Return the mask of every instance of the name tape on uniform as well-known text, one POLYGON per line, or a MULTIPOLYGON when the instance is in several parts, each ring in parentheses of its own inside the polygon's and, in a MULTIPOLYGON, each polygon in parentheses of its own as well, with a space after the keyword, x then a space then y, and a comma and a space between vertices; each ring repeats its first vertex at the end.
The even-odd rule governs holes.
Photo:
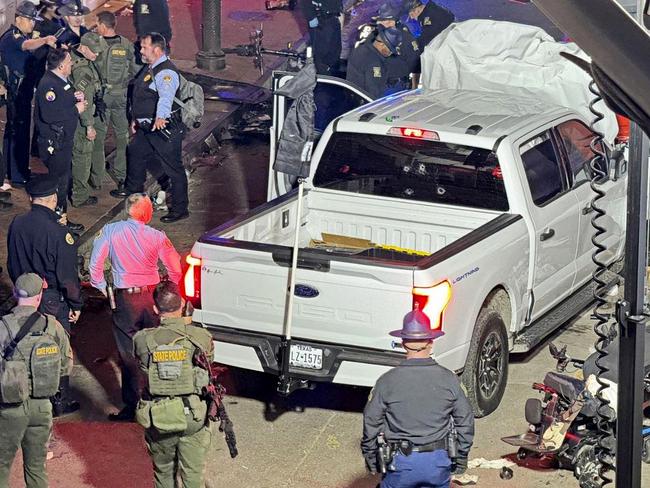
POLYGON ((59 350, 58 346, 42 346, 44 347, 40 347, 35 350, 37 356, 53 355, 58 353, 60 351, 59 350))
POLYGON ((187 356, 187 350, 183 349, 179 350, 171 350, 153 351, 153 362, 173 362, 182 361, 186 360, 187 356))

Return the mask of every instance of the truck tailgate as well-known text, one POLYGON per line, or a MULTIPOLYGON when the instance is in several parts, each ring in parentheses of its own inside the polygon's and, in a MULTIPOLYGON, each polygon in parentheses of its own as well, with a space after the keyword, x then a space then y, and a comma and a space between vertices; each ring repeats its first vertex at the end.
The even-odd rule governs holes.
MULTIPOLYGON (((318 259, 321 270, 298 268, 296 281, 297 285, 294 307, 293 337, 355 346, 390 350, 392 342, 386 332, 399 327, 403 316, 412 308, 413 269, 408 266, 360 265, 359 260, 329 260, 327 255, 320 254, 318 259)), ((223 246, 214 241, 208 243, 198 243, 192 253, 202 257, 202 309, 196 318, 207 325, 211 324, 279 336, 283 333, 285 305, 289 271, 288 264, 289 249, 279 246, 263 246, 264 250, 246 249, 226 240, 223 246), (277 263, 279 253, 284 255, 284 263, 277 263)), ((314 253, 301 253, 300 258, 316 255, 314 253)))

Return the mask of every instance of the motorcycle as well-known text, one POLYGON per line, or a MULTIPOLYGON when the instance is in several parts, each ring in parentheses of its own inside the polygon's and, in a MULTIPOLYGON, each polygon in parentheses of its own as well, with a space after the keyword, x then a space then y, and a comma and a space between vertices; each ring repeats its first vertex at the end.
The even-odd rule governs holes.
MULTIPOLYGON (((600 405, 600 412, 613 421, 616 417, 616 398, 618 374, 618 341, 610 340, 605 349, 609 354, 600 362, 609 370, 600 376, 600 380, 607 385, 601 395, 610 401, 608 406, 602 407, 596 396, 600 387, 596 377, 598 370, 595 363, 599 353, 594 353, 585 360, 571 358, 566 354, 567 346, 558 349, 553 343, 549 345, 550 354, 556 361, 556 371, 548 372, 542 383, 533 383, 532 388, 542 393, 543 398, 528 398, 525 405, 525 417, 530 427, 525 434, 503 437, 502 441, 519 448, 517 458, 522 460, 531 456, 551 458, 560 468, 572 470, 581 488, 597 488, 601 486, 599 474, 601 466, 596 449, 599 438, 597 411, 600 405), (577 368, 578 375, 572 376, 565 373, 570 365, 577 368)), ((646 421, 650 408, 650 329, 646 334, 646 348, 644 385, 645 393, 643 405, 644 417, 642 460, 650 465, 650 427, 646 421)))

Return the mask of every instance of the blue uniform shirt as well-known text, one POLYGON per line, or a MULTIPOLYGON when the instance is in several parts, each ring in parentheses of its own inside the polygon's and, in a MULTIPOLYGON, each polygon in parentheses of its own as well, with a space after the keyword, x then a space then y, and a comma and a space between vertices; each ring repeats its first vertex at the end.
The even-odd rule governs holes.
MULTIPOLYGON (((157 118, 167 119, 170 117, 174 98, 180 84, 180 79, 177 72, 167 69, 163 69, 155 76, 149 88, 158 92, 159 98, 156 113, 157 118)), ((165 54, 149 67, 152 69, 169 58, 165 54)))
POLYGON ((21 32, 17 27, 13 26, 4 33, 0 39, 0 55, 3 63, 8 67, 10 71, 17 73, 21 75, 25 75, 28 61, 31 55, 29 51, 23 50, 23 43, 30 38, 21 32))
POLYGON ((104 265, 105 260, 108 256, 111 263, 114 286, 118 288, 140 287, 157 284, 160 280, 158 268, 158 260, 162 261, 169 275, 169 279, 175 283, 179 282, 181 278, 181 270, 180 257, 165 233, 151 227, 137 220, 129 218, 128 220, 107 224, 97 235, 94 241, 89 268, 92 286, 101 290, 105 290, 104 265))

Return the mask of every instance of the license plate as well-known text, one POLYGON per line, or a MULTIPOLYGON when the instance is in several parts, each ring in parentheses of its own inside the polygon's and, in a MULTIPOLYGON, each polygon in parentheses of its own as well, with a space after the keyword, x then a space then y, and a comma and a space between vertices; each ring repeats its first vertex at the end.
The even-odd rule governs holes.
POLYGON ((290 350, 290 365, 292 366, 310 369, 315 369, 319 370, 322 369, 322 364, 323 350, 319 348, 315 348, 310 346, 297 344, 292 344, 290 350))

